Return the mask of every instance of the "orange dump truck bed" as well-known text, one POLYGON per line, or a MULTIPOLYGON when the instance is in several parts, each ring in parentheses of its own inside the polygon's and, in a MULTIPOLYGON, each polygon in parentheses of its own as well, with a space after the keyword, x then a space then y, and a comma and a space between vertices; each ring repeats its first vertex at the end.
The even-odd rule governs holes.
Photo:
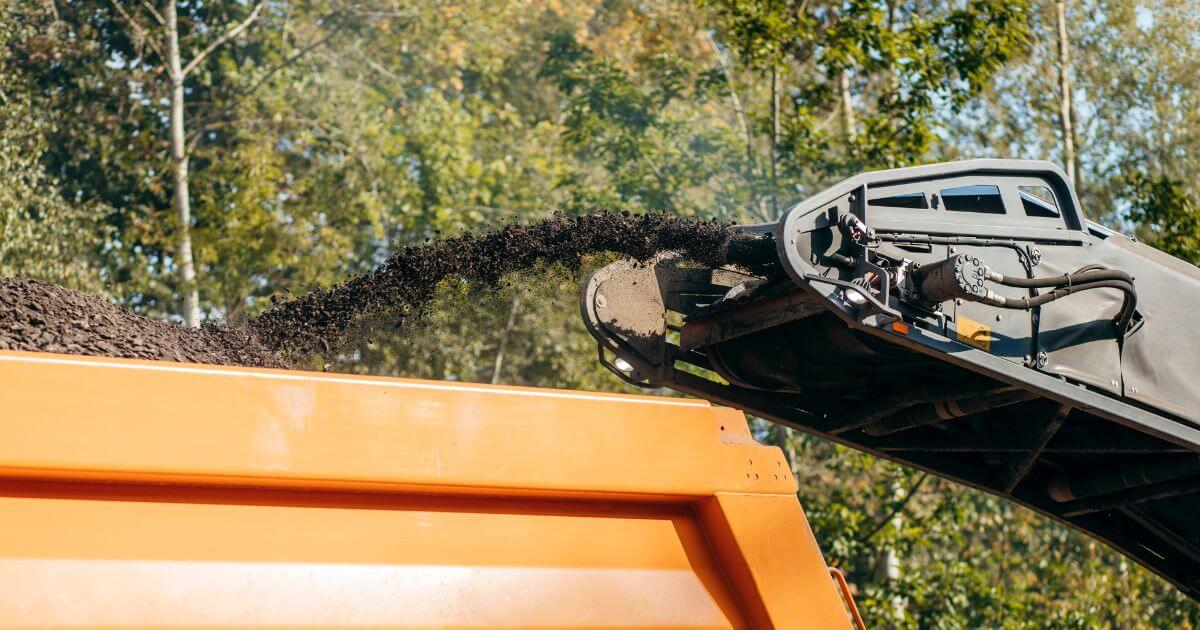
POLYGON ((690 400, 0 352, 0 626, 171 627, 351 626, 568 628, 801 628, 850 627, 847 612, 795 497, 795 482, 778 450, 753 443, 742 414, 690 400))

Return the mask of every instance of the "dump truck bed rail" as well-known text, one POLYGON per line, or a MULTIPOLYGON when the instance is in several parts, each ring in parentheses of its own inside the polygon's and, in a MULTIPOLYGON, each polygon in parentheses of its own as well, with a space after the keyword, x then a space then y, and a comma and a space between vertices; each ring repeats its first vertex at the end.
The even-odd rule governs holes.
POLYGON ((846 610, 795 497, 795 482, 779 450, 754 444, 741 413, 691 400, 0 352, 0 385, 5 411, 0 423, 0 578, 0 626, 121 626, 690 627, 849 627, 846 610))

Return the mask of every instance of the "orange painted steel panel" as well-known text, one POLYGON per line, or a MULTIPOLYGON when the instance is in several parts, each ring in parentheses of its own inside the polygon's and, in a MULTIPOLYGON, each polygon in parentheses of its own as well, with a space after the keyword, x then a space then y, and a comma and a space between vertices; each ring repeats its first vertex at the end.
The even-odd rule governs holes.
POLYGON ((846 610, 803 513, 798 507, 795 496, 729 493, 721 492, 699 504, 699 512, 703 525, 710 533, 715 553, 730 576, 758 594, 747 611, 758 626, 764 626, 774 619, 838 619, 843 625, 849 622, 846 610), (794 597, 795 592, 814 594, 821 593, 821 597, 794 597))
POLYGON ((480 627, 621 627, 628 626, 724 628, 742 625, 737 603, 714 560, 704 552, 703 532, 686 510, 619 509, 597 514, 477 505, 465 497, 446 502, 393 500, 386 509, 97 501, 43 497, 0 500, 8 534, 0 543, 0 625, 123 626, 274 625, 380 625, 433 626, 447 621, 480 627))
POLYGON ((689 400, 0 352, 0 584, 0 626, 143 627, 573 627, 800 628, 849 627, 843 607, 794 495, 795 484, 778 450, 753 443, 742 414, 689 400))

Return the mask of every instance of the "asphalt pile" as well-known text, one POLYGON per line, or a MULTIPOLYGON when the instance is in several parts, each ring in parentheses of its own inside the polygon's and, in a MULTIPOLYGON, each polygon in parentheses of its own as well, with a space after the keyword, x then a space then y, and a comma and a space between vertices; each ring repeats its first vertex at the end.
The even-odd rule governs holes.
POLYGON ((234 326, 206 325, 198 329, 188 329, 177 324, 139 316, 100 297, 67 289, 53 284, 19 277, 0 279, 0 350, 13 350, 256 367, 286 367, 284 361, 258 340, 251 330, 234 326))
POLYGON ((142 317, 98 297, 23 278, 0 279, 0 349, 22 350, 258 367, 282 367, 299 358, 340 348, 361 320, 386 314, 401 326, 411 318, 418 318, 442 281, 452 278, 493 286, 509 274, 546 263, 577 269, 587 255, 610 252, 646 261, 663 251, 676 251, 692 261, 713 267, 732 263, 753 269, 759 261, 770 260, 772 248, 760 238, 734 232, 728 224, 671 217, 657 214, 596 213, 571 218, 559 216, 531 225, 510 224, 492 232, 468 234, 398 251, 374 271, 328 288, 316 290, 291 300, 280 302, 244 326, 207 325, 194 331, 175 324, 142 317))

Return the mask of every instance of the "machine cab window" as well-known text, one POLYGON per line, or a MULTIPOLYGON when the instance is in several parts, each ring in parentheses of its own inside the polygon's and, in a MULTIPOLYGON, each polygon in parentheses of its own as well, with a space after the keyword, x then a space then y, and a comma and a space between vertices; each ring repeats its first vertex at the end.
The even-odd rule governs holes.
POLYGON ((1059 218, 1060 212, 1053 194, 1048 187, 1040 185, 1028 186, 1018 186, 1018 194, 1025 212, 1027 216, 1036 217, 1059 218))
POLYGON ((939 195, 946 210, 954 212, 969 212, 987 214, 1005 214, 1005 208, 999 187, 995 185, 985 184, 987 185, 972 185, 942 189, 939 195))
POLYGON ((1026 176, 997 176, 975 175, 907 182, 868 188, 868 214, 878 226, 896 225, 897 229, 924 231, 923 222, 932 231, 946 225, 1055 230, 1068 229, 1057 195, 1043 179, 1026 176))

